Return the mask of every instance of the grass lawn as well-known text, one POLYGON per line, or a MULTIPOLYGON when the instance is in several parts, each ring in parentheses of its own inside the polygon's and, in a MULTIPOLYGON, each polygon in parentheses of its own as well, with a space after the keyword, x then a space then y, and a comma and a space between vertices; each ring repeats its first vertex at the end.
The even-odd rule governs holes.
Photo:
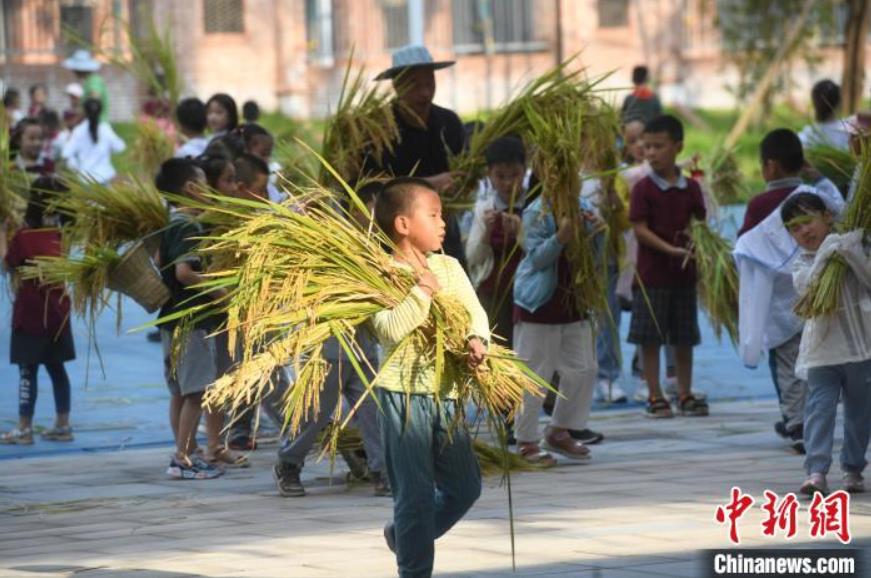
MULTIPOLYGON (((738 141, 736 155, 740 168, 746 179, 748 197, 763 191, 764 185, 761 177, 758 156, 758 144, 770 129, 785 127, 798 131, 808 120, 785 108, 776 108, 763 122, 750 128, 738 141)), ((698 151, 705 159, 715 151, 727 134, 737 118, 738 110, 695 110, 696 115, 708 125, 708 129, 697 128, 685 121, 685 133, 684 154, 687 158, 698 151)), ((277 113, 268 113, 261 116, 260 122, 276 136, 275 156, 279 161, 295 143, 294 139, 299 138, 313 146, 318 145, 324 124, 323 120, 297 121, 277 113)), ((129 145, 132 141, 136 126, 132 123, 118 123, 113 126, 118 133, 129 145)), ((121 173, 130 172, 130 147, 126 152, 116 157, 116 166, 121 173)))

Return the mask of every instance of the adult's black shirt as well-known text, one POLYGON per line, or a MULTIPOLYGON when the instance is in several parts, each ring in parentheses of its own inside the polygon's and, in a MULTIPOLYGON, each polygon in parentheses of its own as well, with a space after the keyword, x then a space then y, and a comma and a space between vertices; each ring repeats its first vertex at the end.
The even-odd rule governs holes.
MULTIPOLYGON (((395 144, 393 152, 385 152, 381 159, 367 158, 364 164, 364 173, 370 173, 384 171, 394 176, 407 176, 428 177, 449 171, 449 155, 459 154, 462 150, 465 137, 461 120, 453 111, 433 104, 425 128, 407 121, 394 104, 393 110, 400 136, 399 142, 395 144)), ((464 250, 457 221, 455 215, 446 215, 446 236, 443 246, 445 253, 459 260, 465 269, 466 264, 464 250)))

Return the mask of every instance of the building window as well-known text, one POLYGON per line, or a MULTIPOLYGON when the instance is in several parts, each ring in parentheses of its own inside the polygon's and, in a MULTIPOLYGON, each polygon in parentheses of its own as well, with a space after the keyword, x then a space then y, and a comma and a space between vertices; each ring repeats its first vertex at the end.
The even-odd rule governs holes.
POLYGON ((217 33, 244 33, 243 5, 242 0, 204 0, 204 28, 206 34, 217 33))
POLYGON ((333 65, 335 51, 332 0, 305 0, 306 47, 309 59, 319 65, 328 67, 333 65))
POLYGON ((546 43, 536 36, 535 7, 539 0, 453 0, 452 5, 454 50, 461 53, 480 52, 485 49, 486 31, 492 25, 493 48, 497 52, 506 52, 538 50, 546 47, 546 43))
POLYGON ((391 49, 398 48, 409 43, 408 16, 408 4, 407 0, 381 0, 384 25, 384 39, 386 48, 391 49))
POLYGON ((70 53, 77 48, 81 47, 82 43, 93 43, 93 8, 88 2, 76 1, 64 1, 60 7, 61 42, 63 53, 70 53))
POLYGON ((598 6, 599 28, 614 28, 625 27, 629 25, 628 12, 628 6, 629 0, 598 0, 598 6))

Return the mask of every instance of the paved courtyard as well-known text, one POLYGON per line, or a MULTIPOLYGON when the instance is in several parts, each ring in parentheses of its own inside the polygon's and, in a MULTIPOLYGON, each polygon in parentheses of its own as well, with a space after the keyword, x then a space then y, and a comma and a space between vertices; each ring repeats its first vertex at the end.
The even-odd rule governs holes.
MULTIPOLYGON (((274 446, 252 453, 252 469, 231 471, 219 480, 195 482, 170 482, 163 475, 170 449, 163 447, 106 452, 76 452, 53 456, 3 460, 0 470, 0 576, 25 578, 182 577, 375 577, 395 575, 394 562, 382 539, 381 528, 392 512, 390 499, 372 497, 368 486, 345 487, 343 464, 337 463, 331 481, 329 463, 309 464, 303 475, 310 494, 303 498, 278 498, 270 472, 274 446)), ((765 488, 781 494, 796 490, 802 478, 801 458, 791 453, 771 431, 775 402, 753 400, 715 403, 708 419, 646 420, 637 409, 597 413, 592 424, 608 436, 587 465, 562 464, 553 470, 513 475, 517 576, 626 577, 703 575, 698 561, 702 548, 728 548, 727 528, 714 522, 716 506, 725 503, 733 484, 760 501, 765 488)), ((467 517, 437 545, 436 576, 495 577, 512 575, 506 488, 495 477, 486 479, 483 496, 467 517)), ((802 499, 797 536, 788 542, 782 536, 762 537, 762 510, 756 505, 739 523, 743 547, 840 547, 832 536, 811 542, 807 517, 808 501, 802 499)), ((871 549, 871 494, 853 498, 849 516, 854 548, 871 549)))

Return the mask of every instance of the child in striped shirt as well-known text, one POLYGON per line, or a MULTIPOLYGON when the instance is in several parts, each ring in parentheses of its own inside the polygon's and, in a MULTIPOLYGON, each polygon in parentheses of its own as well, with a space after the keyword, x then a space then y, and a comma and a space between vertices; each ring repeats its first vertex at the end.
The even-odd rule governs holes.
MULTIPOLYGON (((480 472, 468 432, 461 426, 450 431, 459 410, 450 392, 445 399, 435 400, 436 391, 453 391, 450 383, 437 384, 435 362, 429 349, 423 351, 418 343, 404 339, 429 318, 433 297, 437 293, 449 295, 463 304, 470 315, 471 327, 468 337, 468 364, 475 368, 484 361, 489 333, 487 317, 468 278, 457 260, 438 252, 446 235, 439 195, 426 180, 403 176, 387 183, 376 200, 375 221, 394 242, 394 256, 397 266, 414 271, 417 282, 403 301, 393 308, 377 313, 372 320, 373 333, 384 349, 384 363, 376 387, 381 409, 384 458, 394 497, 394 521, 385 527, 385 538, 390 549, 395 552, 401 577, 430 576, 433 568, 435 539, 446 533, 470 508, 481 493, 480 472)), ((449 372, 444 372, 441 379, 450 381, 449 372)))

